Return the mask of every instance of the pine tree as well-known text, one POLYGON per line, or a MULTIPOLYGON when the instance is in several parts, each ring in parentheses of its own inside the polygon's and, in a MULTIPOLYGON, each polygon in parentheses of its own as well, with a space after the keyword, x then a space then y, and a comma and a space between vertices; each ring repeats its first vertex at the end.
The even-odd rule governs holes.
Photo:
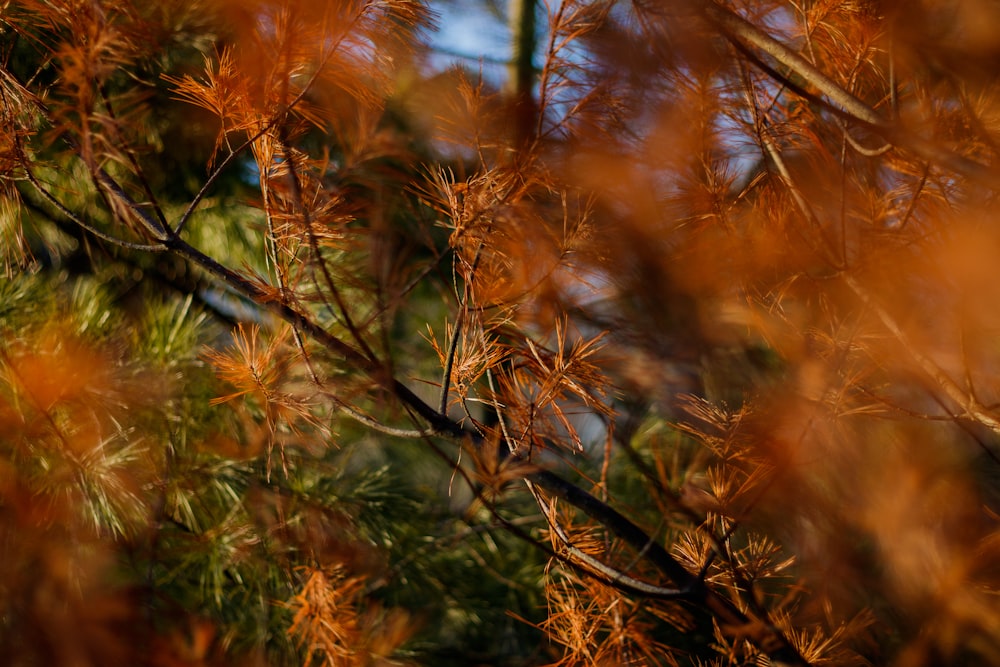
POLYGON ((990 220, 997 184, 996 8, 984 0, 927 3, 822 1, 535 2, 484 3, 513 46, 506 69, 473 58, 445 67, 430 40, 439 3, 358 0, 146 3, 129 0, 14 0, 0 14, 0 239, 5 271, 0 290, 0 644, 11 665, 411 665, 1000 664, 996 573, 998 463, 992 265, 1000 240, 990 220))

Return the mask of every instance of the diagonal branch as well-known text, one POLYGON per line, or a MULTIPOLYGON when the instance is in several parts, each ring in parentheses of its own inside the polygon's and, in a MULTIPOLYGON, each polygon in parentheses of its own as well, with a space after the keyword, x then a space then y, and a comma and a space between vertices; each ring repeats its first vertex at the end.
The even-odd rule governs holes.
POLYGON ((698 3, 697 9, 710 24, 714 26, 735 46, 771 76, 797 93, 818 102, 838 115, 863 124, 882 135, 887 141, 907 149, 922 158, 936 163, 982 184, 995 185, 1000 179, 1000 171, 948 150, 885 119, 871 107, 846 90, 793 50, 734 12, 714 2, 698 3), (759 50, 817 89, 823 97, 819 97, 806 91, 786 74, 780 73, 761 58, 759 50))
MULTIPOLYGON (((612 507, 575 484, 548 470, 542 470, 525 475, 528 482, 575 507, 602 525, 612 534, 640 553, 683 592, 683 599, 709 612, 720 626, 748 637, 763 651, 776 660, 789 665, 809 665, 780 630, 769 623, 749 617, 723 596, 706 586, 698 576, 689 572, 660 544, 637 525, 612 507)), ((359 350, 328 331, 305 313, 284 302, 271 299, 258 285, 187 243, 168 227, 163 244, 169 250, 198 266, 232 289, 253 301, 262 309, 288 323, 330 351, 341 356, 347 364, 364 373, 375 383, 428 425, 432 433, 468 441, 479 447, 485 442, 484 436, 447 417, 418 396, 407 386, 391 374, 388 369, 359 350)), ((121 203, 151 226, 157 224, 118 186, 109 190, 123 199, 121 203)), ((656 588, 661 592, 670 589, 656 588)))
MULTIPOLYGON (((576 547, 555 516, 555 502, 549 503, 535 490, 533 485, 529 481, 529 489, 545 516, 550 527, 562 544, 562 549, 566 551, 567 558, 575 562, 589 574, 610 584, 621 587, 630 592, 654 599, 681 599, 691 592, 691 588, 669 588, 653 585, 630 576, 621 571, 611 567, 576 547)), ((646 545, 650 546, 655 543, 651 538, 646 545)))

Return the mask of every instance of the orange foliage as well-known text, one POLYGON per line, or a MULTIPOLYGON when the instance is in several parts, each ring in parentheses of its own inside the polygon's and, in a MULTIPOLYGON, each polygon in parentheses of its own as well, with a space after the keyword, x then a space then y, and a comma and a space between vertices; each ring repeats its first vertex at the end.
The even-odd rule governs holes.
MULTIPOLYGON (((276 446, 287 478, 289 451, 325 452, 335 412, 387 435, 409 437, 455 465, 492 521, 518 532, 497 506, 523 480, 549 535, 518 533, 567 568, 547 575, 548 620, 539 624, 560 651, 555 664, 681 664, 717 651, 717 663, 950 665, 999 662, 997 436, 1000 431, 1000 293, 993 272, 1000 242, 993 220, 998 182, 997 8, 985 0, 934 2, 862 1, 544 2, 545 35, 512 70, 536 70, 537 81, 494 86, 481 71, 431 72, 419 31, 432 25, 427 5, 412 1, 219 0, 204 7, 215 32, 198 63, 170 71, 152 63, 170 31, 156 10, 131 2, 21 2, 11 29, 45 57, 27 76, 3 61, 3 130, 0 142, 2 193, 111 254, 164 253, 252 304, 254 324, 238 323, 230 349, 202 354, 230 390, 209 403, 230 406, 244 432, 217 436, 206 449, 250 460, 263 450, 268 485, 276 446), (206 179, 187 200, 164 206, 150 183, 155 86, 212 122, 206 179), (218 180, 242 168, 260 223, 232 220, 259 253, 243 269, 227 265, 227 248, 200 247, 200 213, 218 180), (415 375, 436 397, 408 388, 415 375)), ((106 474, 86 492, 27 493, 13 471, 0 488, 3 506, 24 509, 0 525, 10 535, 28 520, 45 534, 15 557, 43 562, 43 594, 68 595, 70 553, 84 543, 97 553, 79 574, 92 608, 77 595, 53 627, 99 626, 104 634, 131 615, 125 596, 98 591, 106 567, 98 530, 69 521, 81 544, 52 543, 48 531, 81 498, 123 509, 117 536, 137 535, 154 514, 141 489, 167 484, 151 462, 107 464, 117 418, 140 389, 111 372, 115 362, 57 325, 2 349, 4 392, 0 420, 15 435, 4 473, 57 452, 52 479, 60 481, 107 463, 106 474)), ((255 528, 312 563, 297 570, 289 630, 309 664, 386 664, 415 629, 406 613, 378 607, 366 593, 376 555, 349 542, 358 534, 348 515, 305 504, 292 525, 288 495, 250 492, 255 528)), ((210 657, 214 629, 196 623, 180 646, 193 664, 210 657)), ((83 640, 45 657, 69 664, 92 649, 83 640)), ((19 225, 3 222, 0 239, 20 237, 19 225)), ((242 549, 264 540, 244 526, 242 549)), ((221 522, 198 539, 219 537, 230 524, 221 522)))

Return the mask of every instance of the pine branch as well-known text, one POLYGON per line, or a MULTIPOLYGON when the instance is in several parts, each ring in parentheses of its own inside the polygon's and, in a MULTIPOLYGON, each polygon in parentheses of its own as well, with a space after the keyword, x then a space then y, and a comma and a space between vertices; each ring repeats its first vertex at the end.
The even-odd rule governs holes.
MULTIPOLYGON (((194 264, 258 305, 261 309, 278 317, 344 360, 347 364, 364 373, 379 387, 393 396, 414 415, 426 422, 434 433, 473 442, 478 448, 484 444, 484 436, 452 420, 427 403, 380 365, 359 350, 329 332, 304 313, 285 302, 272 299, 261 287, 187 243, 168 227, 159 226, 105 172, 101 179, 108 182, 108 190, 148 228, 163 230, 162 243, 167 249, 194 264)), ((611 506, 553 472, 542 470, 525 475, 528 481, 583 512, 640 553, 675 584, 688 602, 707 610, 722 627, 733 628, 750 636, 760 649, 779 661, 792 665, 808 665, 778 629, 769 624, 754 622, 723 597, 705 586, 697 576, 690 573, 653 538, 611 506)), ((514 460, 521 460, 525 453, 513 453, 514 460)))

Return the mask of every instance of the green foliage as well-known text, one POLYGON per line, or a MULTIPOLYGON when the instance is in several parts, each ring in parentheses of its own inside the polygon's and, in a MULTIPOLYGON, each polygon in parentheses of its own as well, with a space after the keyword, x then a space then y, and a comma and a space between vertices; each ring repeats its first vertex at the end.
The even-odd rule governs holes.
MULTIPOLYGON (((473 655, 524 664, 524 646, 539 642, 534 630, 504 613, 508 607, 530 611, 540 604, 537 591, 520 582, 537 580, 542 568, 537 553, 484 518, 463 520, 452 512, 436 510, 447 495, 447 471, 427 462, 418 449, 366 437, 349 425, 323 453, 288 450, 281 471, 269 472, 240 441, 251 427, 225 406, 209 407, 209 400, 225 391, 201 358, 202 342, 221 327, 189 297, 170 300, 154 293, 141 300, 142 312, 124 311, 109 290, 88 277, 53 279, 40 272, 4 283, 4 330, 20 332, 21 345, 54 320, 64 322, 64 336, 117 354, 100 359, 104 369, 143 394, 108 396, 87 407, 85 418, 107 422, 110 432, 69 452, 55 441, 85 436, 67 425, 85 415, 73 405, 78 397, 61 395, 47 413, 57 421, 44 444, 36 436, 9 431, 3 440, 9 464, 17 463, 17 484, 38 498, 77 529, 112 541, 125 570, 105 573, 119 586, 134 587, 156 621, 156 632, 168 637, 201 618, 217 624, 214 632, 233 655, 266 655, 270 664, 296 663, 299 650, 286 634, 290 613, 276 603, 292 598, 301 582, 298 564, 345 562, 371 575, 370 594, 387 606, 407 610, 419 629, 406 654, 438 664, 460 664, 473 655)), ((7 406, 32 401, 29 390, 7 375, 7 406)), ((29 577, 26 564, 12 561, 4 581, 29 577)), ((8 337, 6 363, 17 368, 18 342, 8 337)), ((47 534, 35 532, 28 537, 45 547, 47 534)), ((78 389, 85 394, 94 390, 84 381, 78 389)))

